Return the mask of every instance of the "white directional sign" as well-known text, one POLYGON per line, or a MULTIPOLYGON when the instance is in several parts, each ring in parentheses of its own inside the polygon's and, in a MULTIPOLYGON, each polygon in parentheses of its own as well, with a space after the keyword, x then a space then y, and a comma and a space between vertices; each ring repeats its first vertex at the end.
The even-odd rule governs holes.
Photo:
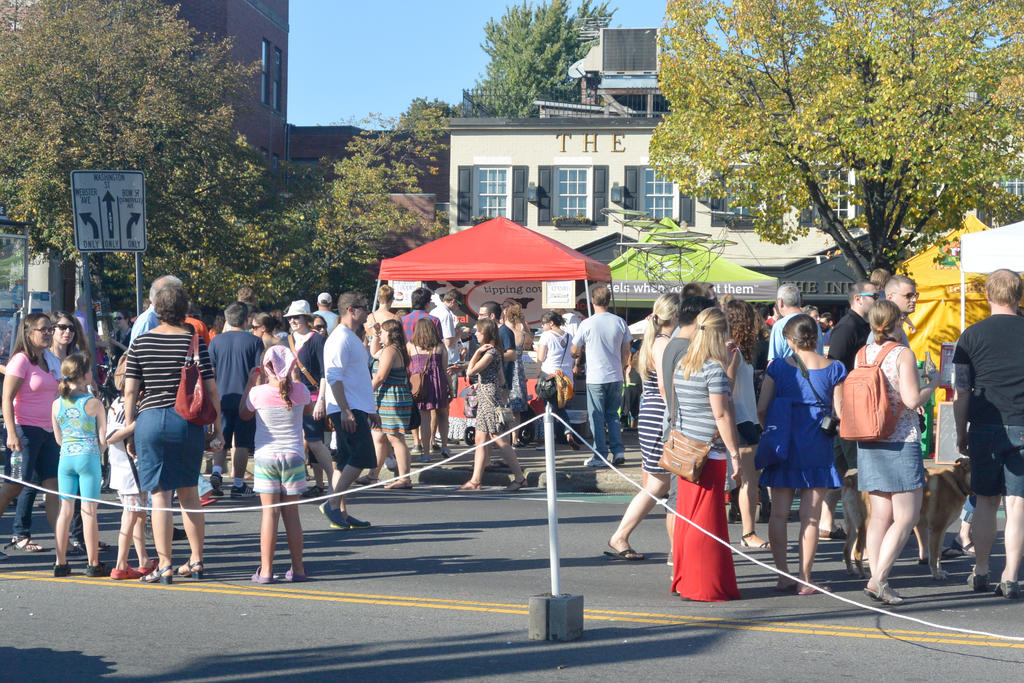
POLYGON ((144 173, 137 171, 102 171, 80 170, 71 173, 76 248, 83 252, 128 251, 145 251, 147 246, 146 237, 146 210, 144 173))

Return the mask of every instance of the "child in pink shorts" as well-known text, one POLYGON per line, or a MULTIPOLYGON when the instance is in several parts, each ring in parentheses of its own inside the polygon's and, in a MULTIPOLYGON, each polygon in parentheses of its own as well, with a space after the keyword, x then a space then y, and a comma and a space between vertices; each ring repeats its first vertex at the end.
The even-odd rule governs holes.
POLYGON ((251 578, 253 582, 263 584, 277 582, 273 572, 273 560, 277 538, 279 517, 283 519, 292 566, 285 575, 286 580, 298 582, 308 580, 302 558, 303 542, 301 524, 296 504, 299 495, 307 489, 302 424, 303 414, 311 414, 313 407, 308 390, 296 375, 296 357, 288 347, 276 344, 264 353, 262 367, 252 369, 240 403, 239 415, 242 420, 256 419, 254 463, 254 492, 258 493, 263 506, 261 528, 261 564, 251 578), (277 503, 293 503, 279 507, 266 507, 277 503))

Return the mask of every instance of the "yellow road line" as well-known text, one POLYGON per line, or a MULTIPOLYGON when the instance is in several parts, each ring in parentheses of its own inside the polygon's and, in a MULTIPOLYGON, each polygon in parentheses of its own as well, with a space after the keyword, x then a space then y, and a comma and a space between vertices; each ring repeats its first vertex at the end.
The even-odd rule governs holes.
MULTIPOLYGON (((529 613, 528 606, 519 604, 452 600, 448 599, 311 590, 307 588, 259 586, 239 586, 232 584, 212 582, 179 582, 167 587, 161 584, 145 585, 135 581, 124 582, 80 577, 55 578, 44 572, 20 571, 0 573, 0 578, 82 584, 95 586, 150 590, 154 589, 214 594, 398 607, 412 607, 458 611, 525 615, 529 613)), ((995 639, 977 635, 891 629, 883 631, 877 628, 735 618, 722 618, 686 615, 587 609, 584 618, 592 620, 644 624, 694 627, 877 640, 899 639, 913 642, 964 645, 1018 649, 1024 649, 1024 643, 995 639)))

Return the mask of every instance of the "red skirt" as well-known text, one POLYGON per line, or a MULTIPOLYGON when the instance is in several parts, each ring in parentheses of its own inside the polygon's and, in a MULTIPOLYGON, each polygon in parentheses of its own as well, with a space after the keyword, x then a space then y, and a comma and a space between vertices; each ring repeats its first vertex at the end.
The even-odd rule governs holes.
MULTIPOLYGON (((677 517, 674 522, 672 590, 678 592, 682 598, 698 601, 725 601, 740 598, 731 550, 677 517)), ((724 487, 727 466, 726 461, 709 459, 706 463, 699 482, 694 484, 679 477, 677 499, 677 512, 718 537, 729 543, 724 487)))

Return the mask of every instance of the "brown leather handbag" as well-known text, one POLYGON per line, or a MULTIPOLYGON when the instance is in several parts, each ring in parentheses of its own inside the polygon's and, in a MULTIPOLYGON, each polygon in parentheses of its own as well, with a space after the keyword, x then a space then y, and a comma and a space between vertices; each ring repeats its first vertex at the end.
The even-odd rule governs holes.
POLYGON ((705 443, 686 436, 673 427, 664 444, 662 454, 657 466, 696 484, 699 480, 713 443, 718 436, 718 431, 710 442, 705 443))
POLYGON ((213 424, 217 416, 217 411, 210 398, 205 392, 199 368, 198 334, 193 334, 188 353, 181 369, 180 380, 175 403, 175 411, 191 424, 202 426, 213 424))

